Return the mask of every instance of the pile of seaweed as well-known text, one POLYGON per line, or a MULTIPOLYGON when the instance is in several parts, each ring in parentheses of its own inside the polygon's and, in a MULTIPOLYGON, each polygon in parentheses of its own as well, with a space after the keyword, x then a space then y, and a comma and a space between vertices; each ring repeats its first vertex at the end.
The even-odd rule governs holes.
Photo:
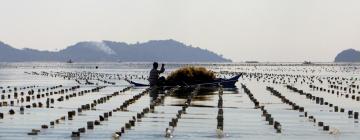
POLYGON ((206 69, 207 68, 201 67, 196 67, 190 66, 192 67, 184 67, 172 72, 166 79, 166 84, 170 86, 174 86, 178 85, 183 86, 201 84, 206 83, 210 83, 214 81, 215 81, 216 77, 214 72, 206 69))

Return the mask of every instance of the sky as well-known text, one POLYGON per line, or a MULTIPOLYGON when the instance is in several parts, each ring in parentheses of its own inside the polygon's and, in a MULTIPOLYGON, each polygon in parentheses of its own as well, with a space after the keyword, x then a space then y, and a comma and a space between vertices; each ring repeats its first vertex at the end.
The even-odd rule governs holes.
POLYGON ((154 40, 173 39, 194 46, 210 50, 236 61, 297 62, 307 61, 322 62, 328 62, 333 61, 337 53, 349 48, 360 49, 360 0, 354 0, 0 0, 0 40, 16 48, 30 48, 53 51, 62 49, 81 41, 96 41, 107 40, 130 43, 143 42, 154 40))

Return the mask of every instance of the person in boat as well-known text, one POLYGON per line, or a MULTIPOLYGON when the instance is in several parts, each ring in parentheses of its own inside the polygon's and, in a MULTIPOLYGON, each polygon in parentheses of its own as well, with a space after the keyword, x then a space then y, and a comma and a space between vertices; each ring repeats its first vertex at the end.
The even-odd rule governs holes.
POLYGON ((163 73, 165 70, 164 65, 163 63, 160 70, 158 70, 158 64, 159 63, 155 62, 153 63, 153 67, 150 72, 148 80, 150 84, 150 105, 158 96, 158 94, 163 94, 163 91, 159 88, 165 83, 165 79, 162 75, 162 77, 159 77, 161 73, 163 73))
POLYGON ((165 64, 162 64, 161 68, 162 69, 158 70, 158 64, 159 63, 155 62, 153 63, 153 67, 150 72, 148 80, 150 84, 150 87, 156 86, 160 86, 164 81, 165 83, 165 77, 163 77, 163 76, 159 78, 159 75, 165 71, 165 67, 164 69, 165 64))

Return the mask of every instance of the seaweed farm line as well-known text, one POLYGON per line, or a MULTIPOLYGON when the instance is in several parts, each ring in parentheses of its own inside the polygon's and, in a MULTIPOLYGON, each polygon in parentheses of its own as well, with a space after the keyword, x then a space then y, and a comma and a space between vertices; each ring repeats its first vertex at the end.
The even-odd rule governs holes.
POLYGON ((291 63, 242 64, 244 63, 214 64, 207 63, 181 64, 172 63, 166 65, 166 76, 172 71, 183 66, 202 66, 216 72, 217 77, 225 78, 241 74, 236 89, 224 89, 220 87, 214 91, 202 91, 197 88, 181 96, 175 94, 176 88, 161 92, 155 97, 151 94, 152 90, 145 87, 134 87, 124 80, 128 79, 141 83, 147 83, 147 77, 152 63, 92 63, 74 64, 50 63, 0 63, 0 140, 20 140, 24 139, 41 140, 78 139, 101 140, 124 139, 235 139, 260 139, 276 140, 281 139, 293 139, 298 140, 309 139, 320 140, 324 139, 345 140, 359 139, 360 135, 359 113, 360 109, 360 66, 356 64, 334 64, 330 63, 313 65, 306 65, 291 63))

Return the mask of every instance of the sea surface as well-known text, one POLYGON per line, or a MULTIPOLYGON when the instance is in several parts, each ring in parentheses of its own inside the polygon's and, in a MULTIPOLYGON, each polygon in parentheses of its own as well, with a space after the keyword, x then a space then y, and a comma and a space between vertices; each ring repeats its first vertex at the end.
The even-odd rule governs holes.
POLYGON ((205 93, 199 93, 193 97, 190 104, 178 120, 176 127, 168 126, 185 104, 187 98, 167 94, 159 103, 155 105, 154 110, 144 114, 140 121, 136 116, 150 106, 153 98, 147 91, 147 87, 132 87, 125 79, 147 84, 147 76, 153 64, 150 63, 41 63, 0 63, 0 88, 1 102, 0 113, 3 113, 3 117, 0 121, 0 140, 20 140, 24 139, 41 140, 82 139, 100 140, 123 139, 188 139, 205 140, 212 139, 277 140, 281 139, 302 140, 358 140, 360 136, 360 124, 354 113, 360 111, 360 65, 343 63, 319 63, 308 65, 304 65, 300 63, 172 63, 166 63, 164 76, 181 67, 188 66, 202 66, 216 72, 218 78, 229 78, 238 74, 242 74, 235 89, 219 89, 205 93), (128 129, 120 136, 114 134, 119 131, 134 117, 136 118, 135 125, 128 129), (290 86, 323 100, 323 103, 291 90, 286 86, 290 86), (273 124, 269 124, 264 114, 264 110, 281 126, 276 129, 273 124), (223 109, 223 130, 218 128, 219 109, 223 109), (124 109, 119 110, 120 106, 140 93, 143 93, 124 109), (99 121, 101 125, 94 125, 94 129, 87 129, 87 122, 99 121), (266 87, 271 87, 280 93, 283 100, 270 92, 266 87), (80 127, 87 130, 79 136, 74 136, 71 132, 78 132, 80 127), (90 109, 83 108, 85 104, 90 104, 97 102, 95 106, 90 109), (293 108, 294 104, 304 108, 304 112, 293 108), (167 128, 171 129, 170 137, 165 137, 167 128), (76 112, 70 119, 68 114, 72 111, 76 112), (112 115, 106 118, 104 113, 108 114, 110 111, 112 115), (34 130, 40 130, 35 134, 29 134, 34 130), (254 105, 254 98, 258 102, 259 106, 254 105), (218 105, 222 97, 222 108, 218 105), (245 86, 252 94, 244 91, 245 86), (324 126, 329 126, 329 130, 324 130, 324 126), (340 109, 335 112, 335 105, 340 109), (284 98, 292 103, 284 102, 284 98), (104 121, 100 121, 101 117, 105 117, 104 121), (92 92, 91 90, 102 87, 92 92), (319 126, 319 122, 324 124, 319 126))

